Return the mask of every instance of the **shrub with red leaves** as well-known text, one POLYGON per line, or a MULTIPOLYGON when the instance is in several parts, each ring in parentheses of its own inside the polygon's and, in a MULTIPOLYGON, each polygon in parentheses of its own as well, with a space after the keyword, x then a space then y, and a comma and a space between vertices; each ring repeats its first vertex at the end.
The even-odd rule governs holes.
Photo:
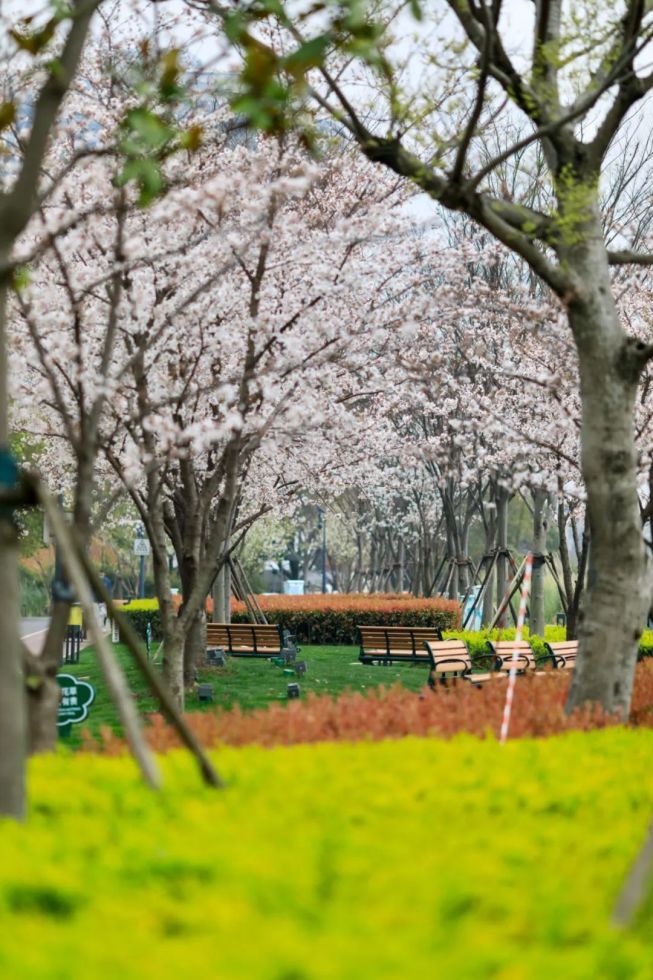
MULTIPOLYGON (((190 713, 187 720, 203 745, 210 747, 222 744, 237 745, 256 743, 266 746, 325 741, 397 738, 408 735, 448 737, 464 732, 478 736, 498 735, 505 698, 505 681, 498 680, 477 688, 462 680, 417 694, 398 686, 366 694, 346 693, 337 698, 310 695, 305 702, 296 701, 246 713, 237 708, 227 711, 190 713)), ((595 707, 584 707, 567 716, 564 709, 570 678, 569 674, 552 671, 548 676, 520 676, 515 691, 510 730, 510 737, 542 737, 572 730, 590 730, 620 723, 619 719, 595 707)), ((630 724, 653 726, 653 663, 643 662, 637 666, 630 724)), ((148 741, 154 750, 161 752, 181 745, 177 736, 160 715, 154 714, 146 731, 148 741)), ((126 743, 105 728, 98 743, 86 735, 86 748, 115 755, 126 750, 126 743)))
MULTIPOLYGON (((460 628, 461 610, 459 602, 441 598, 418 599, 406 594, 384 594, 337 593, 333 594, 310 594, 301 596, 279 595, 256 597, 269 622, 287 629, 302 641, 312 644, 343 644, 350 645, 358 643, 356 626, 438 626, 445 631, 460 628)), ((232 621, 237 622, 249 622, 246 605, 232 599, 232 621)))

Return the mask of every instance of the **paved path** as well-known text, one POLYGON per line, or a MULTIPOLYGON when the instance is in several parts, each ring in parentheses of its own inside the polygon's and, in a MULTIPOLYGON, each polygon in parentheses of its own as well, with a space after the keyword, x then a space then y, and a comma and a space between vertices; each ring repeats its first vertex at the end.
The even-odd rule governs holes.
MULTIPOLYGON (((41 617, 39 618, 26 618, 21 620, 20 629, 20 634, 25 644, 32 653, 39 654, 44 643, 50 621, 49 617, 41 617)), ((82 642, 80 649, 83 649, 92 643, 90 636, 82 642)))
POLYGON ((21 620, 20 629, 20 634, 29 650, 34 653, 40 653, 41 648, 47 632, 49 621, 49 617, 42 617, 38 618, 27 618, 21 620))

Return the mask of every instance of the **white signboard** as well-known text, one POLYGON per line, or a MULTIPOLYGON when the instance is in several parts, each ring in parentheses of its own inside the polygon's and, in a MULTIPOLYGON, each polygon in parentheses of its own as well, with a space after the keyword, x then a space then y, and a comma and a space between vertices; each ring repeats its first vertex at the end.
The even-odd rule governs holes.
POLYGON ((286 580, 284 583, 284 593, 292 595, 304 595, 304 580, 286 580))
POLYGON ((139 556, 148 557, 150 554, 150 541, 146 538, 134 538, 134 555, 139 556))

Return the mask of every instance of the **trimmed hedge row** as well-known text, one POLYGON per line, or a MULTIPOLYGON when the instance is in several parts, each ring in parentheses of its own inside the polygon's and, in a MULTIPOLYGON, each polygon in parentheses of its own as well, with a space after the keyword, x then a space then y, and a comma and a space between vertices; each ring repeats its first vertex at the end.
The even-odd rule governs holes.
POLYGON ((432 738, 368 743, 221 750, 214 758, 228 785, 224 792, 202 787, 190 757, 176 752, 162 759, 164 791, 154 794, 140 782, 132 759, 60 754, 36 758, 30 762, 31 807, 27 823, 2 822, 3 860, 0 869, 0 975, 21 980, 172 980, 181 976, 219 977, 223 980, 353 980, 357 978, 562 978, 616 980, 650 978, 653 953, 653 905, 649 900, 635 929, 617 930, 610 925, 611 908, 648 827, 653 806, 653 731, 611 730, 539 740, 517 740, 504 746, 467 737, 445 742, 432 738))
MULTIPOLYGON (((268 621, 290 631, 302 642, 311 644, 355 645, 358 641, 356 625, 381 626, 438 626, 443 630, 452 630, 460 625, 461 612, 459 604, 445 599, 416 599, 405 596, 352 594, 348 595, 316 595, 293 597, 257 597, 268 621)), ((232 622, 249 622, 247 612, 243 603, 232 603, 232 622)))
MULTIPOLYGON (((318 644, 353 645, 358 643, 357 625, 380 626, 438 626, 443 630, 451 630, 458 618, 458 613, 445 610, 400 612, 359 611, 347 613, 339 611, 332 612, 317 610, 312 612, 304 611, 296 613, 281 611, 266 615, 268 621, 290 631, 301 642, 309 644, 318 644)), ((250 622, 246 614, 234 613, 231 620, 236 623, 250 622)))
MULTIPOLYGON (((405 596, 353 594, 349 595, 318 595, 291 597, 257 597, 269 622, 280 625, 294 634, 300 641, 312 644, 333 644, 352 645, 357 642, 356 625, 376 625, 439 626, 444 630, 451 630, 460 624, 460 604, 444 599, 416 599, 405 596)), ((163 639, 157 599, 134 600, 122 607, 122 611, 128 618, 140 637, 145 639, 148 622, 151 627, 153 640, 159 641, 163 639)), ((232 602, 232 622, 249 622, 244 603, 232 602)))
MULTIPOLYGON (((357 645, 356 625, 387 625, 426 626, 439 625, 447 638, 464 638, 473 654, 486 652, 486 639, 514 639, 515 628, 489 631, 485 630, 473 632, 456 629, 460 621, 460 606, 448 600, 418 600, 404 597, 355 595, 330 596, 315 595, 299 597, 258 597, 269 621, 290 630, 303 643, 357 645), (309 598, 314 608, 308 606, 309 598)), ((148 622, 151 626, 153 642, 161 642, 162 634, 157 599, 133 600, 122 608, 140 637, 145 640, 148 622)), ((641 636, 639 658, 653 656, 653 630, 646 630, 641 636)), ((545 639, 552 643, 566 640, 566 627, 545 626, 545 639)), ((234 622, 249 622, 242 603, 232 602, 232 618, 234 622)), ((533 635, 530 639, 533 648, 537 654, 545 652, 542 638, 533 635)), ((528 639, 528 628, 523 633, 528 639)))

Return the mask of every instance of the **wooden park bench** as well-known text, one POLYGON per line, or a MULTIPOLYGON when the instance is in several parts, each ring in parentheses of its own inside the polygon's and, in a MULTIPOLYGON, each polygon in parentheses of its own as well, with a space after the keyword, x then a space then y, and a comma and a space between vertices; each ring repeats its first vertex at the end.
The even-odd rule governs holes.
POLYGON ((539 665, 539 661, 528 642, 523 640, 516 644, 514 640, 499 641, 487 640, 487 647, 494 660, 494 669, 498 672, 509 672, 511 668, 511 663, 514 649, 517 648, 517 672, 522 673, 529 670, 535 670, 539 665))
MULTIPOLYGON (((556 657, 549 648, 549 644, 545 644, 546 652, 538 655, 531 648, 527 641, 521 641, 517 646, 518 655, 517 669, 518 673, 533 672, 537 674, 541 674, 558 666, 556 657)), ((489 640, 487 645, 496 661, 494 670, 509 672, 511 667, 512 652, 515 646, 515 641, 493 641, 489 640)))
POLYGON ((483 654, 472 657, 464 641, 455 639, 432 643, 426 640, 424 644, 431 661, 431 670, 429 676, 429 686, 435 687, 436 683, 446 684, 451 679, 459 678, 479 684, 500 675, 492 673, 493 659, 491 654, 483 654))
POLYGON ((282 655, 284 648, 284 642, 281 628, 277 625, 207 623, 207 648, 220 648, 233 657, 269 658, 282 655))
POLYGON ((425 641, 438 643, 443 641, 440 627, 415 627, 399 626, 391 627, 357 626, 360 642, 359 661, 364 664, 385 663, 413 663, 434 665, 425 647, 425 641))
POLYGON ((573 640, 550 643, 545 641, 545 647, 549 656, 553 659, 554 666, 561 669, 572 669, 575 667, 578 645, 578 641, 573 640))
MULTIPOLYGON (((479 687, 487 683, 505 680, 508 676, 510 670, 512 655, 515 645, 514 641, 487 641, 488 653, 470 656, 464 641, 444 641, 452 646, 447 657, 441 649, 445 644, 429 645, 435 662, 431 672, 429 684, 433 687, 436 681, 446 684, 450 676, 459 677, 479 687)), ((527 642, 518 643, 517 671, 522 673, 536 666, 536 658, 527 642)))

